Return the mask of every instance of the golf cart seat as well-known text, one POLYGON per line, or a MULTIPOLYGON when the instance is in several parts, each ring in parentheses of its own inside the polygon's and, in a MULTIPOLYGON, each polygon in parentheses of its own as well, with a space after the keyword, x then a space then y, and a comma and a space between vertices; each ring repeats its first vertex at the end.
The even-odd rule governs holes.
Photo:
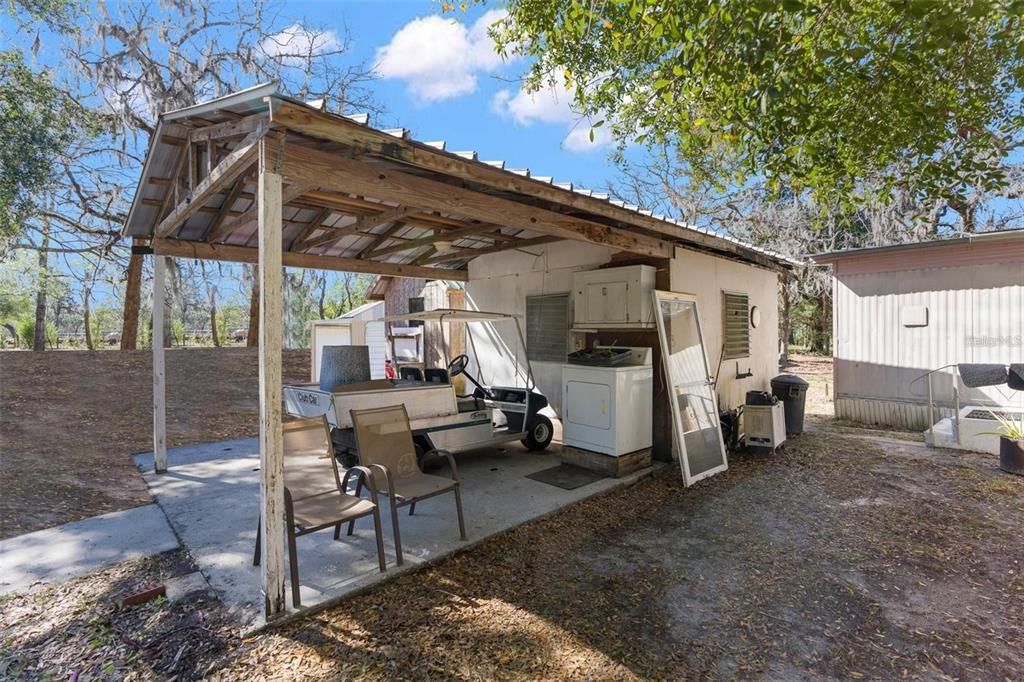
POLYGON ((423 381, 424 379, 422 371, 419 367, 411 366, 399 367, 399 378, 403 380, 419 381, 423 381))
POLYGON ((443 368, 427 368, 425 371, 425 380, 431 383, 450 384, 450 379, 448 371, 443 368))

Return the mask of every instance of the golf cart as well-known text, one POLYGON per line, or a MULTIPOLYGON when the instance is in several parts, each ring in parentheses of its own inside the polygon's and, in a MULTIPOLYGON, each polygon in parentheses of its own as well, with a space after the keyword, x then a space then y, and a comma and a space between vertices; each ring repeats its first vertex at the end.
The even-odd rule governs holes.
MULTIPOLYGON (((338 385, 331 391, 324 391, 316 384, 284 386, 284 394, 287 413, 297 416, 326 415, 331 425, 336 451, 347 465, 358 458, 349 410, 400 404, 406 406, 419 456, 438 448, 457 453, 519 440, 530 450, 539 451, 547 448, 554 434, 551 420, 538 412, 548 405, 547 399, 536 391, 529 359, 521 366, 518 352, 510 352, 514 359, 512 371, 514 386, 488 385, 469 370, 471 362, 468 355, 460 354, 448 361, 444 368, 400 367, 400 378, 338 385), (458 396, 451 380, 462 375, 473 388, 469 395, 458 396)), ((449 342, 445 335, 445 323, 465 323, 467 344, 474 354, 476 368, 482 367, 472 329, 473 323, 484 323, 491 326, 482 342, 501 343, 493 329, 494 324, 514 323, 520 348, 525 355, 525 344, 518 319, 512 315, 474 311, 441 309, 387 317, 385 321, 418 321, 439 323, 445 357, 449 356, 449 342)))

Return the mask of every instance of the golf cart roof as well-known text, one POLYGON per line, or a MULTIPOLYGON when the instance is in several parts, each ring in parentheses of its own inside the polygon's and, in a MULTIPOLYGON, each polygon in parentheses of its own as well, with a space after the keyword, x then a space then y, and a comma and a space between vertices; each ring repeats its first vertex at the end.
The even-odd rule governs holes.
POLYGON ((516 315, 502 313, 455 309, 436 309, 430 311, 392 315, 385 317, 385 321, 439 321, 474 322, 487 321, 516 320, 516 315))

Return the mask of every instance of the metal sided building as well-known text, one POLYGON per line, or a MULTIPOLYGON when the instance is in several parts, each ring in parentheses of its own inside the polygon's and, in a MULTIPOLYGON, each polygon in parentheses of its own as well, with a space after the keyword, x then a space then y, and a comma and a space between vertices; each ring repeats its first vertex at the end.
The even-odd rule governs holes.
MULTIPOLYGON (((843 251, 814 256, 815 262, 833 266, 833 348, 836 416, 854 421, 912 429, 932 427, 928 407, 928 382, 917 380, 927 372, 959 363, 1018 363, 1024 361, 1024 229, 983 233, 931 242, 843 251)), ((950 417, 957 403, 998 404, 1006 400, 996 388, 971 389, 960 384, 954 367, 934 374, 932 388, 939 417, 950 417)))

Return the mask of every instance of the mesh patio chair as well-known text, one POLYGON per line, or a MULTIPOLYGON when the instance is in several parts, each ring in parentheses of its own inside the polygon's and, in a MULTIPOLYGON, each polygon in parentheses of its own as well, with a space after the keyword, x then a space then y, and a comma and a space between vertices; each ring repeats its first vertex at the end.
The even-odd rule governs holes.
MULTIPOLYGON (((376 493, 389 497, 398 566, 403 564, 403 558, 397 508, 410 505, 410 515, 414 515, 416 503, 421 500, 450 492, 454 495, 461 539, 465 540, 466 536, 459 481, 454 457, 447 451, 435 450, 430 453, 446 457, 451 469, 451 479, 427 474, 420 469, 407 413, 404 405, 351 411, 357 447, 361 464, 369 468, 374 474, 357 482, 357 494, 362 483, 376 487, 376 493)), ((349 529, 350 534, 353 526, 350 522, 349 529)))
MULTIPOLYGON (((284 467, 286 528, 293 604, 297 607, 301 605, 299 591, 299 574, 296 543, 297 537, 334 526, 334 539, 339 541, 342 524, 349 522, 349 536, 357 519, 373 515, 380 572, 386 569, 376 486, 372 485, 372 474, 368 468, 359 466, 346 469, 343 479, 339 474, 326 417, 320 417, 283 423, 284 467), (356 477, 356 495, 347 492, 351 477, 356 477), (370 490, 370 499, 359 497, 363 484, 370 490)), ((253 565, 260 565, 261 524, 258 523, 253 565)))

